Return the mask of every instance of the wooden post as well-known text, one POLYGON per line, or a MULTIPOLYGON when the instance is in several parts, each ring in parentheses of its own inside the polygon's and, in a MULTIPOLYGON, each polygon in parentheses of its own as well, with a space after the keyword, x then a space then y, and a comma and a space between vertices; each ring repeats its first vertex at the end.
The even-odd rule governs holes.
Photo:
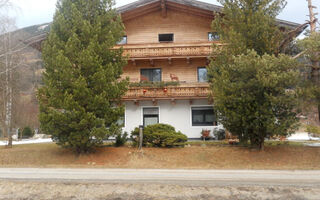
POLYGON ((142 148, 143 140, 143 127, 144 129, 143 125, 140 125, 139 128, 139 150, 143 149, 142 148))

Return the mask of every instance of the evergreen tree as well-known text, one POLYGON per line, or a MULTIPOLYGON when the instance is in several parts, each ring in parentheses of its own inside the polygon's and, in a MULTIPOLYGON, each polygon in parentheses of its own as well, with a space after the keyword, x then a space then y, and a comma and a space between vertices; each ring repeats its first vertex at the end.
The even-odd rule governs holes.
POLYGON ((282 11, 286 4, 286 0, 217 0, 223 5, 222 14, 216 14, 215 19, 212 24, 212 28, 213 32, 217 32, 220 37, 221 42, 228 44, 227 48, 223 48, 231 55, 238 55, 247 52, 248 49, 253 49, 260 55, 264 55, 265 53, 272 54, 278 53, 279 49, 279 45, 283 38, 283 34, 277 25, 276 20, 276 16, 282 11))
POLYGON ((57 9, 49 36, 43 47, 43 58, 46 71, 44 75, 44 87, 39 90, 38 96, 40 103, 40 117, 41 127, 44 132, 51 135, 58 145, 65 147, 71 147, 78 153, 83 153, 91 150, 102 143, 103 139, 113 134, 119 127, 116 122, 124 114, 124 109, 120 104, 121 97, 127 90, 128 80, 119 80, 122 73, 123 66, 126 65, 126 59, 122 57, 122 49, 115 50, 111 48, 120 40, 124 34, 124 27, 118 14, 114 8, 114 0, 59 0, 57 4, 57 9))
POLYGON ((294 112, 297 103, 294 90, 298 81, 298 75, 295 61, 287 56, 279 54, 279 45, 283 35, 276 23, 276 17, 287 3, 283 0, 221 0, 219 1, 224 7, 221 14, 218 14, 212 24, 213 31, 218 33, 224 46, 213 53, 215 57, 208 68, 210 80, 214 98, 214 106, 223 125, 233 134, 238 135, 241 143, 246 143, 250 140, 252 146, 262 149, 265 137, 276 135, 287 135, 293 131, 297 122, 296 114, 294 112))
POLYGON ((301 39, 298 43, 299 47, 302 49, 303 57, 301 58, 300 59, 304 65, 304 68, 311 72, 310 76, 310 79, 304 81, 305 85, 303 92, 303 96, 307 102, 309 104, 311 99, 311 105, 316 105, 318 109, 318 119, 320 122, 320 32, 312 32, 314 33, 310 33, 307 37, 302 40, 301 39))

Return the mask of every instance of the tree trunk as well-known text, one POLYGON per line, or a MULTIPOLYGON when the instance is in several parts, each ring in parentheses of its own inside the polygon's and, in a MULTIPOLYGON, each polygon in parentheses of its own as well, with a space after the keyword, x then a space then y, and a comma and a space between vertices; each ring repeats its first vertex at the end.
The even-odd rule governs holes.
POLYGON ((311 33, 312 33, 316 31, 316 21, 317 23, 316 19, 315 14, 313 9, 315 8, 312 3, 312 0, 307 0, 308 2, 309 13, 310 21, 310 29, 311 33))
POLYGON ((3 136, 4 138, 8 138, 9 134, 8 136, 8 130, 6 125, 4 124, 2 124, 3 128, 2 126, 3 132, 3 136))
POLYGON ((241 133, 240 135, 239 133, 239 141, 240 145, 244 146, 248 146, 248 138, 245 133, 241 133))
POLYGON ((318 120, 320 123, 320 102, 318 102, 318 120))
POLYGON ((264 138, 260 138, 260 146, 259 144, 260 151, 264 151, 264 138))
POLYGON ((12 148, 13 144, 11 143, 13 142, 12 139, 13 141, 12 136, 9 132, 8 145, 7 146, 8 148, 12 148))
POLYGON ((252 148, 262 151, 264 150, 264 135, 266 134, 257 133, 254 133, 250 134, 251 149, 252 148))

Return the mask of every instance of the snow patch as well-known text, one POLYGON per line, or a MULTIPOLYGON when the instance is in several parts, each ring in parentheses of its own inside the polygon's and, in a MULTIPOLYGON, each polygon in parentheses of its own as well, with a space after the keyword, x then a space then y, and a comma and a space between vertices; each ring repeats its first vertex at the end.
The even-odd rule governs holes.
MULTIPOLYGON (((51 138, 46 138, 48 139, 28 139, 17 141, 13 141, 13 145, 29 144, 33 144, 46 143, 51 143, 53 142, 51 138)), ((0 141, 0 146, 4 146, 8 144, 8 141, 0 141)))
POLYGON ((304 144, 307 146, 316 147, 320 147, 320 143, 315 143, 311 144, 304 144))
POLYGON ((38 31, 41 31, 48 27, 48 25, 43 25, 39 27, 38 26, 38 31))
POLYGON ((290 141, 304 141, 315 140, 319 140, 320 142, 320 138, 312 137, 311 137, 309 133, 305 132, 298 132, 294 134, 287 138, 290 141))

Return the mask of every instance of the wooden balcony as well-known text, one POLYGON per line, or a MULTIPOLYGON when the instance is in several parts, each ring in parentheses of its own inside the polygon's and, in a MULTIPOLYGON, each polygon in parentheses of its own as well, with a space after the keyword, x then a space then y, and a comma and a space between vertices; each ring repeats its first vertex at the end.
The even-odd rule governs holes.
POLYGON ((189 83, 187 84, 186 83, 176 86, 170 86, 161 88, 145 87, 130 87, 128 91, 124 97, 121 99, 129 101, 131 100, 135 101, 144 100, 151 100, 155 101, 156 100, 167 99, 171 100, 182 99, 190 99, 188 100, 197 99, 207 99, 210 93, 209 88, 209 84, 205 83, 189 83))
MULTIPOLYGON (((130 45, 123 45, 124 53, 125 56, 129 56, 130 59, 146 59, 169 58, 182 58, 191 57, 189 58, 196 57, 208 57, 212 54, 213 46, 213 42, 208 42, 206 43, 200 43, 182 44, 168 43, 152 44, 130 45)), ((114 48, 121 48, 118 46, 114 48)))

